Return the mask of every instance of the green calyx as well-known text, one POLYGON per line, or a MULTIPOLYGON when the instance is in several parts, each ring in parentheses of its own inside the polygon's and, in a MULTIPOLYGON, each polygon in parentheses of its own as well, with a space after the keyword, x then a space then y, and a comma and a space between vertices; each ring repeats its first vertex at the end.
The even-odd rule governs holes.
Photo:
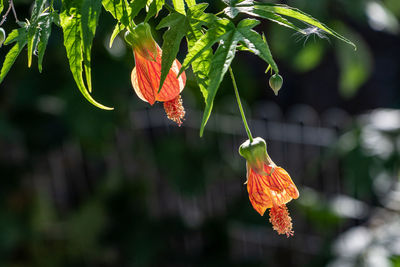
POLYGON ((247 162, 250 166, 252 168, 259 172, 262 172, 263 168, 263 164, 265 163, 269 164, 270 159, 267 153, 265 140, 259 137, 255 137, 251 143, 250 140, 245 141, 240 147, 239 150, 239 154, 246 159, 247 162))
POLYGON ((130 31, 128 29, 125 34, 125 39, 128 44, 132 46, 133 50, 138 53, 143 57, 149 60, 156 60, 157 54, 157 45, 152 36, 151 31, 151 26, 147 23, 140 23, 130 31))
POLYGON ((279 90, 280 90, 283 84, 283 80, 282 76, 278 74, 275 74, 271 76, 269 80, 269 84, 273 91, 274 91, 275 95, 278 95, 279 90))
POLYGON ((3 28, 0 27, 0 48, 4 42, 6 38, 6 34, 3 28))

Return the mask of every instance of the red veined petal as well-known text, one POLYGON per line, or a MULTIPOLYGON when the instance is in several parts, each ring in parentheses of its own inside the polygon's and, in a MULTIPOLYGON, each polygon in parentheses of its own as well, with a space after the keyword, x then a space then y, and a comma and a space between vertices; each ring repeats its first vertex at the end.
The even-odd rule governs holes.
MULTIPOLYGON (((154 104, 155 101, 159 101, 163 102, 172 100, 176 98, 183 89, 186 81, 186 77, 184 73, 179 77, 177 77, 177 73, 179 72, 180 64, 176 59, 167 76, 160 93, 158 93, 158 89, 160 81, 161 69, 161 62, 162 52, 161 48, 157 44, 157 49, 158 53, 155 61, 148 60, 140 55, 141 54, 135 52, 136 74, 137 84, 142 95, 150 104, 154 104)), ((134 87, 133 77, 132 79, 132 84, 134 87)))

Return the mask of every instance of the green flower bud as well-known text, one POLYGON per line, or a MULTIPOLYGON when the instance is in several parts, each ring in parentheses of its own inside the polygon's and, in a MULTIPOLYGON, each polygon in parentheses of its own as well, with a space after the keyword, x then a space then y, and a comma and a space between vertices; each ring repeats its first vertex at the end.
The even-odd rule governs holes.
POLYGON ((269 82, 270 87, 271 87, 275 94, 276 95, 278 95, 278 93, 282 86, 283 82, 283 77, 278 74, 274 74, 274 75, 270 77, 269 82))
POLYGON ((0 47, 1 47, 6 38, 6 34, 3 28, 0 27, 0 47))
POLYGON ((140 23, 134 28, 132 32, 128 30, 125 34, 125 39, 128 44, 131 45, 135 53, 139 53, 142 56, 149 60, 155 60, 157 56, 157 45, 152 36, 151 31, 150 25, 146 23, 140 23))
POLYGON ((246 159, 247 163, 251 166, 250 167, 259 172, 262 172, 264 163, 269 163, 270 160, 266 150, 266 144, 265 140, 259 137, 253 139, 253 142, 250 142, 250 140, 245 141, 240 147, 239 150, 239 154, 246 159))

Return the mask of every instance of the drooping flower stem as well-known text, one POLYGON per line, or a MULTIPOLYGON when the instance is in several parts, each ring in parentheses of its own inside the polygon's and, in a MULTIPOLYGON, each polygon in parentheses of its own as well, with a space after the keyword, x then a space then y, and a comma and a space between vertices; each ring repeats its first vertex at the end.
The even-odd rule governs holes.
POLYGON ((240 98, 237 86, 233 72, 231 67, 229 67, 229 70, 236 97, 236 98, 238 105, 242 118, 243 123, 247 133, 249 139, 251 144, 253 142, 253 138, 249 127, 245 116, 240 98))

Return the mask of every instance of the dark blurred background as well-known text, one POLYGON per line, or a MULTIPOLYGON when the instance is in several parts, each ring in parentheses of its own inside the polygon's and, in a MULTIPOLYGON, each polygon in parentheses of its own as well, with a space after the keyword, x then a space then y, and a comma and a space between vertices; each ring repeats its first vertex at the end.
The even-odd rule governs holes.
MULTIPOLYGON (((288 204, 294 224, 295 237, 287 238, 274 232, 266 216, 262 217, 251 207, 245 185, 245 161, 237 153, 239 145, 246 140, 230 80, 226 77, 217 95, 213 113, 203 138, 199 138, 199 128, 204 102, 190 72, 183 99, 187 111, 186 122, 179 128, 168 121, 160 103, 151 107, 137 98, 130 84, 130 72, 134 65, 133 55, 121 38, 117 38, 112 49, 107 46, 114 24, 112 17, 103 10, 92 51, 94 98, 103 104, 116 107, 112 112, 102 111, 89 104, 78 91, 69 69, 60 29, 54 27, 44 61, 44 71, 40 75, 35 67, 27 68, 26 53, 21 54, 0 88, 0 266, 328 266, 332 267, 363 266, 400 266, 400 89, 400 41, 399 34, 400 0, 369 1, 365 0, 291 0, 283 2, 311 14, 356 43, 359 50, 317 33, 302 36, 288 29, 266 22, 257 27, 257 31, 264 31, 284 78, 284 85, 277 98, 269 87, 265 63, 248 53, 240 52, 234 61, 233 66, 253 134, 267 140, 269 154, 277 164, 287 169, 300 191, 300 198, 288 204)), ((29 17, 32 1, 20 0, 15 3, 20 18, 29 17)), ((218 1, 212 1, 208 12, 218 11, 225 7, 218 1)), ((16 25, 11 15, 4 27, 8 34, 16 25)), ((1 47, 0 58, 2 62, 9 47, 1 47)), ((161 44, 162 31, 154 35, 161 44)), ((299 23, 304 29, 310 26, 299 23)))

